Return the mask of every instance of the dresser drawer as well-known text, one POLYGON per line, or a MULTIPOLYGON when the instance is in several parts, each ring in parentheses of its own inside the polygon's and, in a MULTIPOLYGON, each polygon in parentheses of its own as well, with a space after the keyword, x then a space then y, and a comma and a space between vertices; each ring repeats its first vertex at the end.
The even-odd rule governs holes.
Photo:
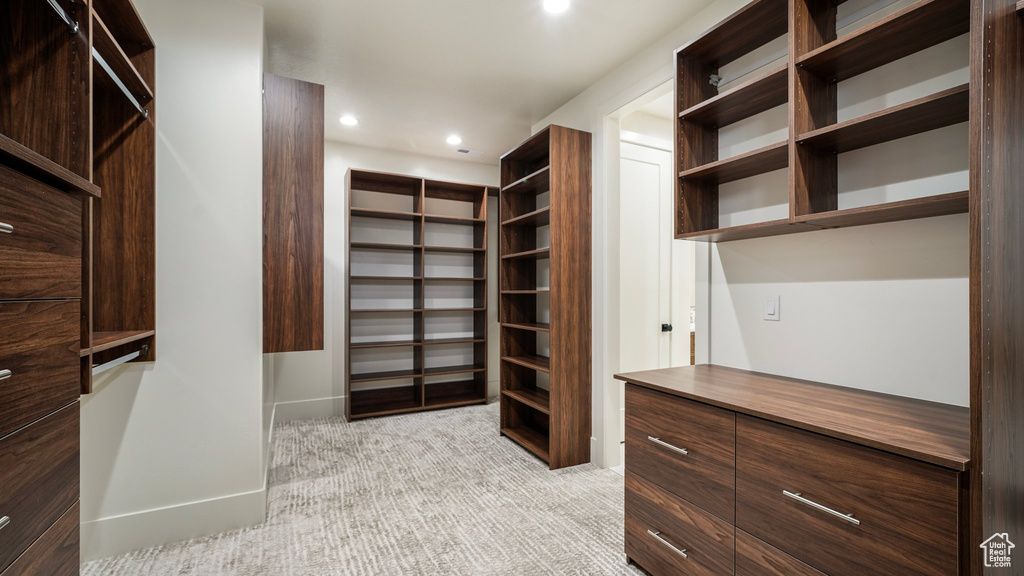
POLYGON ((78 399, 80 391, 79 375, 80 365, 80 301, 60 301, 0 302, 0 438, 78 399))
POLYGON ((626 384, 625 429, 626 440, 625 455, 625 469, 645 478, 730 522, 734 519, 735 465, 735 415, 731 412, 633 385, 626 384))
POLYGON ((82 297, 82 204, 80 199, 53 189, 6 167, 0 165, 0 275, 0 300, 14 299, 73 298, 82 297))
POLYGON ((80 543, 80 519, 79 504, 76 503, 73 507, 63 514, 60 519, 37 540, 4 572, 1 576, 75 576, 79 575, 80 543))
POLYGON ((821 572, 746 533, 741 530, 736 530, 736 559, 735 576, 828 576, 821 572))
POLYGON ((5 569, 40 536, 77 502, 79 497, 79 406, 77 402, 38 422, 0 440, 0 518, 9 517, 9 522, 0 531, 0 571, 5 569))
POLYGON ((953 471, 827 437, 741 415, 737 421, 737 527, 832 576, 862 576, 866 574, 941 576, 958 573, 958 474, 953 471))
POLYGON ((625 483, 625 547, 627 556, 653 575, 719 576, 733 573, 734 559, 734 528, 728 523, 669 492, 627 471, 625 483))

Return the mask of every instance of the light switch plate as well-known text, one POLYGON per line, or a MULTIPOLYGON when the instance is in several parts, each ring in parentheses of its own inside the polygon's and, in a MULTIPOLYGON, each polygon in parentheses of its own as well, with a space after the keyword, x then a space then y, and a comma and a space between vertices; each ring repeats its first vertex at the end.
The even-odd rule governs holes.
POLYGON ((764 320, 769 321, 780 321, 780 297, 776 295, 777 296, 771 296, 765 297, 764 304, 764 320))

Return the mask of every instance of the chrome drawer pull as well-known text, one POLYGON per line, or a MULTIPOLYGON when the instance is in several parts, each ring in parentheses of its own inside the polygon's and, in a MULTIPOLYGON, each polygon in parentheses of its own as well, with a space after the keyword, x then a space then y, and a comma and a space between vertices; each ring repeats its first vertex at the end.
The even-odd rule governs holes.
POLYGON ((816 509, 822 511, 859 526, 861 524, 860 520, 854 518, 852 514, 844 514, 810 500, 801 496, 801 493, 793 493, 786 490, 782 490, 784 495, 816 509))
POLYGON ((687 550, 683 549, 682 550, 677 548, 666 540, 660 536, 661 532, 654 532, 650 530, 647 530, 647 533, 672 550, 684 558, 688 558, 687 550))
POLYGON ((653 442, 659 445, 682 454, 684 455, 688 455, 688 450, 674 446, 661 440, 660 438, 656 438, 648 435, 648 440, 653 442))
POLYGON ((0 381, 8 379, 12 377, 12 372, 8 369, 3 369, 5 370, 0 370, 0 381))
POLYGON ((4 233, 11 234, 14 232, 14 226, 6 223, 0 222, 0 233, 4 233))
POLYGON ((7 526, 10 522, 10 518, 6 516, 3 516, 0 520, 0 530, 1 530, 7 526))

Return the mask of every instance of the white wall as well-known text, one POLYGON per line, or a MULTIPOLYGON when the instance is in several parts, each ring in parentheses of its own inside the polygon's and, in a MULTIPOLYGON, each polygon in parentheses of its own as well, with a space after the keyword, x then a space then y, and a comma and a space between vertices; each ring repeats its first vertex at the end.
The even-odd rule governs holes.
POLYGON ((135 0, 137 6, 157 44, 157 363, 128 365, 98 377, 95 392, 82 402, 82 556, 89 559, 261 522, 265 510, 262 374, 262 99, 263 9, 236 0, 135 0))
MULTIPOLYGON (((496 166, 430 157, 379 149, 327 142, 325 153, 325 351, 274 354, 276 397, 276 422, 343 414, 346 343, 344 312, 346 308, 345 280, 346 276, 347 206, 346 173, 351 168, 391 172, 448 181, 476 183, 497 186, 499 182, 499 172, 496 166)), ((489 395, 496 396, 498 378, 497 277, 496 258, 489 258, 488 307, 488 380, 489 395)), ((490 255, 497 255, 497 201, 491 200, 488 207, 488 248, 490 255)))
MULTIPOLYGON (((711 362, 958 404, 967 402, 967 233, 965 216, 945 218, 696 247, 697 363, 711 362), (756 313, 766 292, 782 295, 782 321, 770 327, 756 313)), ((718 0, 532 127, 535 132, 552 123, 594 132, 594 151, 594 463, 614 467, 620 458, 614 431, 618 401, 612 376, 619 366, 618 321, 618 160, 619 126, 615 112, 674 76, 673 51, 747 3, 743 0, 718 0)), ((966 189, 966 138, 961 125, 905 141, 840 156, 841 207, 966 189), (899 166, 896 157, 913 159, 913 166, 899 166)), ((966 80, 965 40, 961 38, 840 85, 840 120, 896 104, 966 80)), ((723 158, 759 137, 785 139, 785 122, 780 136, 776 109, 722 134, 723 158)), ((771 174, 757 186, 786 186, 786 178, 771 174)), ((853 12, 865 2, 844 4, 843 12, 853 12)), ((771 210, 772 190, 764 207, 771 210)))

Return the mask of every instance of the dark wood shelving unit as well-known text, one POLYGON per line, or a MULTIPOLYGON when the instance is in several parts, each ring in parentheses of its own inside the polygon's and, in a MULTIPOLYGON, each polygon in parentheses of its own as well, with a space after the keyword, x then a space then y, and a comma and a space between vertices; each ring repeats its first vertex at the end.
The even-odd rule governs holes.
POLYGON ((723 242, 956 213, 968 210, 960 194, 946 194, 870 207, 838 210, 838 154, 968 121, 971 86, 963 85, 843 122, 837 122, 837 83, 968 32, 970 21, 969 3, 964 0, 922 0, 838 39, 835 4, 798 0, 791 6, 777 0, 755 0, 676 53, 676 108, 679 119, 676 126, 676 238, 715 242, 723 242), (789 169, 789 217, 720 228, 718 185, 785 168, 789 169), (718 159, 718 130, 724 126, 788 103, 789 139, 725 159, 718 159), (754 73, 751 78, 720 92, 712 82, 720 67, 784 35, 788 36, 788 62, 754 73))
POLYGON ((362 170, 348 171, 349 210, 349 263, 353 252, 362 252, 360 270, 348 270, 348 354, 346 370, 346 415, 349 420, 485 403, 487 399, 486 372, 486 317, 487 305, 486 244, 487 194, 494 189, 481 185, 440 182, 415 177, 362 170), (410 333, 389 337, 378 335, 353 339, 353 316, 363 323, 376 317, 408 315, 410 333), (373 301, 353 307, 353 288, 394 287, 408 286, 408 296, 401 306, 387 305, 388 293, 370 295, 373 301), (466 277, 432 277, 427 274, 432 257, 465 259, 466 277), (434 334, 431 319, 443 314, 468 316, 468 335, 434 334), (464 347, 463 354, 472 364, 427 367, 433 351, 464 347), (431 294, 434 290, 458 289, 462 299, 472 299, 472 305, 456 306, 430 304, 431 294), (440 246, 429 237, 434 225, 467 237, 467 246, 440 246), (392 268, 384 271, 374 261, 383 251, 408 260, 405 274, 392 268), (401 369, 353 373, 353 361, 358 362, 365 357, 382 366, 392 364, 401 369), (407 244, 379 240, 394 238, 396 226, 408 230, 407 244), (376 238, 366 241, 352 239, 357 229, 376 238))
POLYGON ((501 434, 516 442, 555 469, 589 462, 591 425, 591 297, 590 270, 591 134, 557 126, 548 126, 501 159, 500 229, 499 238, 500 253, 501 393, 501 434), (537 284, 546 275, 550 277, 548 289, 537 284))

